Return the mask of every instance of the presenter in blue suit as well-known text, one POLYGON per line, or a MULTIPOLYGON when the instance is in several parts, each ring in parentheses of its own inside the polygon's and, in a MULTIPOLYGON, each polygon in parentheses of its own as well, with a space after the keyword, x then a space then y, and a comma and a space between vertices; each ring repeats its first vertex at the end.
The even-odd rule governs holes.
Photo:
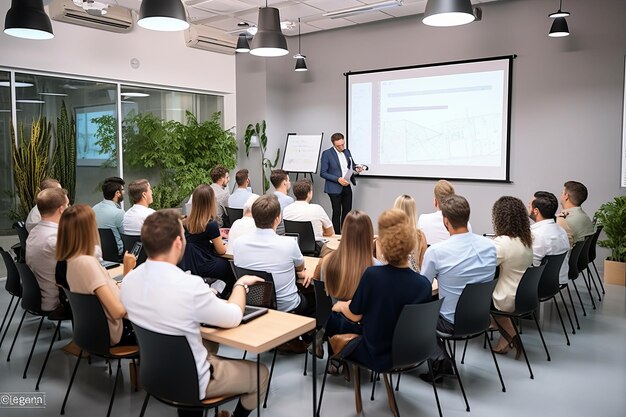
POLYGON ((352 191, 350 182, 356 186, 356 181, 353 174, 349 176, 349 181, 346 179, 349 172, 356 173, 360 173, 362 168, 355 165, 350 152, 345 146, 345 142, 343 134, 339 133, 335 133, 330 137, 333 147, 326 150, 322 153, 320 165, 320 174, 325 180, 324 192, 328 194, 330 198, 332 207, 332 221, 335 233, 340 234, 343 221, 347 214, 352 208, 352 191))

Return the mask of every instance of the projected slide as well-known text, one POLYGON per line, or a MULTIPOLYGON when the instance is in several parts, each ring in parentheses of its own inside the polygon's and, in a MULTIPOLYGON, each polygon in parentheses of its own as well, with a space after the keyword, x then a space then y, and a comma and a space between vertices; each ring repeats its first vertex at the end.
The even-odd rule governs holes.
POLYGON ((369 170, 361 175, 403 177, 449 178, 508 181, 509 58, 477 62, 348 74, 349 107, 348 144, 355 161, 369 166, 369 170))

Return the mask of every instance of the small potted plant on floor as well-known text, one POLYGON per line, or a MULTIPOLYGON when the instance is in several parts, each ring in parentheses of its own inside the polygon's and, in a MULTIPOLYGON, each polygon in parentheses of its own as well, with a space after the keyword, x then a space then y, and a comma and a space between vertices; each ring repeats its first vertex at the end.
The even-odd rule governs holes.
POLYGON ((604 265, 604 282, 612 284, 626 285, 626 196, 618 196, 612 201, 603 204, 595 214, 599 225, 603 225, 603 230, 606 235, 606 239, 597 242, 600 246, 610 249, 611 253, 610 257, 605 260, 604 265))

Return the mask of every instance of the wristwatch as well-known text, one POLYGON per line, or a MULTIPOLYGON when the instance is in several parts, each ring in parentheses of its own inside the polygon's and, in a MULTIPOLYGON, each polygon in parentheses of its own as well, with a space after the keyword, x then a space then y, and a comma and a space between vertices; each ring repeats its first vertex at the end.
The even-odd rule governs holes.
POLYGON ((245 290, 246 294, 250 293, 249 292, 249 286, 247 284, 243 283, 236 283, 235 286, 242 286, 245 290))

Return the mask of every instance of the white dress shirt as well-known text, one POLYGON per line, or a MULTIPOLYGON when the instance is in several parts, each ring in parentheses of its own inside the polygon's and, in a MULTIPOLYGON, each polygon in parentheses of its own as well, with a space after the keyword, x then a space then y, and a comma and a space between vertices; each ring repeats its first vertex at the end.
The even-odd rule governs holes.
POLYGON ((245 203, 253 194, 249 189, 245 188, 236 188, 233 192, 228 198, 227 207, 232 208, 239 209, 243 209, 245 203))
POLYGON ((345 177, 348 171, 348 163, 347 158, 345 153, 337 151, 337 149, 333 147, 333 148, 337 154, 341 169, 342 176, 345 180, 345 177))
POLYGON ((304 201, 297 201, 284 208, 283 213, 283 220, 294 221, 311 222, 315 236, 315 240, 320 241, 323 237, 323 228, 331 228, 333 225, 327 214, 321 206, 317 204, 311 204, 304 201))
POLYGON ((123 222, 123 228, 124 234, 128 235, 137 236, 141 235, 141 229, 146 218, 151 214, 155 212, 155 210, 151 208, 138 204, 134 204, 129 210, 125 212, 123 222))
POLYGON ((248 234, 257 229, 254 220, 251 216, 244 216, 233 223, 229 231, 228 238, 228 244, 226 253, 232 256, 233 252, 234 242, 240 237, 248 234))
POLYGON ((59 290, 56 284, 55 273, 57 260, 56 259, 56 247, 58 228, 58 224, 50 221, 41 221, 30 231, 26 245, 26 263, 30 268, 35 276, 39 284, 42 298, 42 302, 41 306, 43 311, 51 311, 59 306, 59 290))
POLYGON ((535 223, 531 225, 531 231, 533 238, 533 266, 539 266, 543 258, 547 255, 558 255, 567 252, 562 264, 559 275, 559 283, 564 284, 568 283, 569 262, 569 243, 568 236, 565 230, 552 219, 547 219, 535 223))
POLYGON ((41 216, 38 208, 35 204, 32 209, 30 211, 25 222, 25 226, 26 230, 30 233, 33 229, 41 220, 41 216))
MULTIPOLYGON (((417 227, 425 234, 427 243, 430 245, 441 242, 448 239, 450 235, 443 223, 443 217, 441 209, 436 211, 437 212, 421 214, 418 219, 417 227)), ((469 221, 467 226, 470 233, 473 231, 469 221)))

